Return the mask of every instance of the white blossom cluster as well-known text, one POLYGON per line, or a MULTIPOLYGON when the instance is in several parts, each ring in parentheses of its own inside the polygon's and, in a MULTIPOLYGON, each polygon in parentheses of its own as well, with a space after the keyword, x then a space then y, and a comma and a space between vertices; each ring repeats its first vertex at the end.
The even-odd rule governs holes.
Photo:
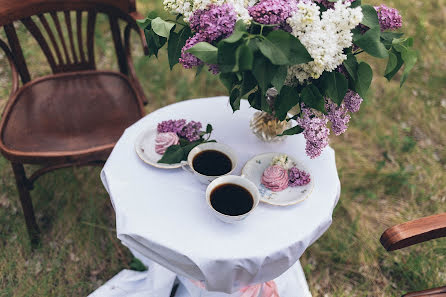
POLYGON ((274 156, 271 162, 270 166, 278 165, 287 170, 291 169, 294 165, 293 162, 291 162, 288 156, 289 155, 283 154, 282 155, 278 155, 274 156))
POLYGON ((352 35, 351 30, 357 26, 362 21, 363 15, 360 7, 355 8, 351 8, 349 2, 339 1, 335 3, 334 9, 330 9, 320 14, 319 8, 314 2, 302 2, 297 4, 298 9, 293 12, 291 16, 287 21, 292 29, 292 34, 297 37, 306 48, 314 60, 308 63, 290 66, 288 70, 287 85, 294 85, 301 83, 310 78, 318 79, 324 71, 333 71, 346 59, 346 55, 342 53, 344 49, 352 46, 352 35))
POLYGON ((254 5, 258 0, 164 0, 163 3, 165 10, 171 13, 176 14, 182 14, 184 17, 184 21, 188 22, 193 13, 197 10, 207 8, 209 5, 214 4, 221 5, 225 3, 232 4, 237 15, 237 19, 242 19, 245 23, 249 24, 251 20, 247 7, 254 5))

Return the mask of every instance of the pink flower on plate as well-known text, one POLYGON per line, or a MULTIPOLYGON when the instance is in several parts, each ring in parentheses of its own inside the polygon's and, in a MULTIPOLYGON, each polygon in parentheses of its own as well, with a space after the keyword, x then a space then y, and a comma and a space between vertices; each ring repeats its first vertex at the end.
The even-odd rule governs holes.
POLYGON ((282 191, 288 187, 288 174, 287 170, 282 167, 278 165, 274 165, 269 167, 263 173, 261 181, 263 185, 269 189, 274 192, 278 192, 282 191))
POLYGON ((179 143, 179 138, 177 134, 172 132, 167 132, 165 133, 160 133, 156 136, 155 143, 155 150, 157 154, 163 155, 169 146, 180 144, 179 143))

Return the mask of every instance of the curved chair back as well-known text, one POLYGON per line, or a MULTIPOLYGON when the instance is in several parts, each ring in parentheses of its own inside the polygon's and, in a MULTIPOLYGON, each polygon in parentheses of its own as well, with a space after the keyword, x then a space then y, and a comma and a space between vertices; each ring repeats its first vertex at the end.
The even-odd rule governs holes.
POLYGON ((48 62, 53 73, 56 73, 96 69, 94 50, 94 43, 96 18, 99 12, 108 16, 109 23, 120 71, 124 74, 128 74, 125 49, 121 30, 119 26, 119 19, 127 22, 132 28, 137 27, 134 19, 128 14, 135 11, 135 0, 26 0, 22 1, 0 0, 0 26, 3 26, 8 40, 8 44, 0 39, 0 45, 7 55, 10 55, 23 83, 32 80, 23 54, 22 47, 18 38, 14 24, 17 22, 21 22, 38 43, 48 62))

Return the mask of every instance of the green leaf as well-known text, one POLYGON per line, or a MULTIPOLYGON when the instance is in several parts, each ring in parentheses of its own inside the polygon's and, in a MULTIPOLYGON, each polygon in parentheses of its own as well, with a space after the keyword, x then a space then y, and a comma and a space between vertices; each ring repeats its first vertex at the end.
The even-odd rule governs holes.
POLYGON ((260 88, 264 95, 269 87, 271 82, 275 75, 278 68, 278 67, 272 64, 269 60, 264 57, 260 56, 258 56, 254 61, 253 66, 253 70, 252 72, 257 81, 260 88))
POLYGON ((292 87, 286 86, 284 86, 281 91, 276 98, 274 102, 274 104, 275 116, 281 121, 285 120, 289 110, 295 106, 299 103, 299 95, 296 89, 292 87))
POLYGON ((184 153, 183 148, 179 145, 173 145, 169 147, 168 147, 166 151, 162 157, 158 162, 158 163, 175 164, 181 162, 184 158, 184 153))
POLYGON ((357 45, 357 46, 361 48, 366 52, 375 57, 382 58, 388 58, 388 52, 386 48, 380 39, 381 32, 379 26, 370 29, 363 35, 353 42, 357 45))
POLYGON ((363 62, 360 62, 358 66, 357 79, 355 82, 355 91, 363 98, 365 98, 373 77, 373 72, 371 68, 367 63, 363 62))
POLYGON ((361 6, 363 15, 363 19, 361 23, 362 24, 370 28, 380 27, 377 13, 374 7, 370 5, 363 5, 361 6))
MULTIPOLYGON (((187 160, 187 157, 191 150, 198 145, 204 142, 205 141, 201 140, 201 139, 193 142, 191 142, 183 146, 183 154, 184 152, 183 160, 187 160)), ((214 142, 212 141, 207 141, 210 142, 214 142)))
POLYGON ((324 113, 326 113, 325 106, 325 100, 323 96, 319 91, 316 86, 312 85, 308 85, 302 90, 301 95, 301 97, 304 103, 308 106, 324 113))
POLYGON ((323 94, 332 99, 336 104, 340 105, 342 102, 348 90, 348 81, 342 73, 336 72, 327 72, 321 79, 321 86, 324 90, 323 94))
POLYGON ((272 80, 271 83, 277 90, 280 93, 286 79, 287 75, 287 71, 288 67, 286 66, 279 66, 277 70, 275 75, 272 80))
POLYGON ((357 60, 355 56, 351 54, 349 54, 346 60, 344 60, 343 64, 351 78, 356 79, 358 64, 357 60))
POLYGON ((156 18, 158 14, 157 13, 156 11, 151 11, 145 19, 136 20, 136 22, 140 28, 145 29, 150 26, 151 25, 151 21, 156 18))
POLYGON ((299 126, 295 126, 291 128, 284 131, 282 134, 281 134, 277 136, 293 135, 302 133, 305 130, 301 127, 299 126))
POLYGON ((160 36, 165 38, 169 38, 170 32, 175 25, 174 23, 169 22, 165 21, 159 17, 153 19, 151 23, 152 28, 155 33, 160 36))
POLYGON ((147 271, 148 268, 137 258, 135 257, 134 256, 129 264, 130 269, 136 271, 141 271, 139 272, 146 271, 147 271))
POLYGON ((275 30, 268 34, 266 38, 258 42, 257 44, 259 48, 263 55, 267 57, 274 65, 294 65, 308 62, 313 60, 308 52, 298 39, 289 33, 281 30, 275 30))
POLYGON ((210 134, 213 130, 213 128, 211 124, 207 124, 206 129, 206 134, 210 134))
POLYGON ((231 92, 234 86, 234 85, 238 83, 238 80, 235 74, 231 73, 227 72, 229 73, 220 73, 219 77, 224 86, 227 88, 228 92, 231 92))
POLYGON ((407 50, 401 53, 402 58, 405 64, 405 69, 404 67, 403 75, 400 82, 400 87, 403 85, 407 78, 411 70, 415 65, 417 61, 418 57, 418 52, 412 49, 407 49, 407 50))
POLYGON ((167 40, 166 38, 159 36, 154 32, 152 28, 145 28, 144 33, 146 38, 149 51, 149 56, 154 55, 157 57, 159 49, 163 47, 167 40))
POLYGON ((199 42, 192 47, 187 50, 186 52, 188 52, 192 54, 202 61, 206 63, 213 64, 217 64, 217 57, 218 51, 217 47, 214 46, 206 42, 199 42))
POLYGON ((357 0, 351 3, 351 8, 355 8, 361 6, 361 0, 357 0))
POLYGON ((145 29, 149 24, 151 24, 152 19, 148 17, 144 18, 146 19, 137 19, 136 22, 141 29, 145 29))
POLYGON ((232 72, 236 66, 236 54, 237 48, 241 45, 238 43, 231 43, 219 42, 218 45, 218 50, 217 59, 219 67, 219 69, 221 73, 232 72))
POLYGON ((389 57, 385 72, 384 76, 388 75, 390 73, 396 68, 398 63, 398 59, 396 55, 392 52, 389 52, 389 57))
MULTIPOLYGON (((401 53, 396 51, 393 48, 391 52, 396 57, 397 61, 397 63, 395 67, 388 73, 384 75, 389 82, 396 74, 401 68, 403 66, 404 62, 402 58, 401 53)), ((386 70, 387 72, 387 69, 386 70)))
POLYGON ((222 40, 222 42, 230 43, 234 43, 239 41, 247 33, 240 31, 233 31, 232 35, 222 40))
POLYGON ((253 61, 253 54, 251 50, 247 45, 244 44, 237 48, 236 55, 236 66, 234 70, 232 71, 241 71, 250 70, 252 69, 253 61))
POLYGON ((381 32, 381 41, 386 47, 388 50, 392 46, 393 42, 394 39, 398 39, 403 36, 403 33, 394 32, 384 31, 386 32, 381 32))
POLYGON ((178 33, 174 32, 171 32, 170 37, 168 41, 168 58, 171 71, 172 70, 174 66, 178 63, 181 56, 181 51, 182 49, 185 45, 188 38, 192 35, 191 31, 189 27, 183 27, 178 33))
POLYGON ((230 96, 230 104, 234 112, 240 109, 240 102, 241 96, 240 91, 238 88, 234 88, 231 93, 230 96))
POLYGON ((251 93, 248 97, 248 101, 251 107, 255 108, 253 109, 261 110, 261 91, 259 90, 255 91, 257 92, 251 93))
POLYGON ((265 93, 262 93, 260 99, 261 110, 267 112, 267 113, 271 113, 272 112, 271 108, 270 103, 267 99, 267 96, 265 96, 265 93))
POLYGON ((234 31, 245 32, 247 32, 247 28, 246 25, 243 20, 242 21, 241 19, 237 21, 234 28, 234 31))
MULTIPOLYGON (((281 47, 281 43, 279 42, 273 42, 268 39, 264 39, 260 40, 257 44, 262 54, 270 60, 272 64, 277 65, 288 65, 291 63, 290 62, 287 56, 284 52, 281 47)), ((286 46, 283 43, 282 46, 286 46)), ((280 32, 278 31, 273 31, 276 32, 280 32)))
POLYGON ((244 71, 242 75, 242 79, 240 91, 241 92, 240 96, 242 97, 251 91, 256 87, 257 87, 257 82, 251 71, 244 71))

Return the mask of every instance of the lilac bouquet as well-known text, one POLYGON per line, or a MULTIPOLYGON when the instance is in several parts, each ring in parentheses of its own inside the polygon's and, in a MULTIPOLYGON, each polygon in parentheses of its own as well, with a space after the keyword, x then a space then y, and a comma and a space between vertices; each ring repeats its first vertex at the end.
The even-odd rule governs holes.
POLYGON ((157 162, 160 163, 175 164, 187 159, 189 152, 197 145, 207 142, 216 142, 213 140, 209 140, 213 130, 212 126, 208 124, 205 131, 201 131, 203 123, 195 121, 186 122, 185 118, 178 120, 168 120, 160 122, 157 126, 157 135, 155 141, 155 151, 163 157, 157 162))
POLYGON ((167 21, 152 13, 139 24, 144 28, 150 52, 156 56, 159 50, 167 43, 168 59, 171 68, 178 63, 187 69, 196 67, 198 72, 204 67, 219 77, 228 90, 230 103, 234 111, 239 109, 241 99, 247 99, 252 107, 270 114, 280 121, 286 120, 295 123, 292 128, 285 131, 282 135, 303 134, 306 140, 306 152, 312 158, 319 156, 328 143, 330 132, 339 135, 345 132, 352 113, 357 112, 371 84, 373 73, 371 67, 365 62, 357 59, 361 53, 388 60, 384 75, 388 80, 392 79, 404 65, 400 81, 401 87, 417 60, 418 53, 412 48, 413 40, 396 31, 402 26, 402 18, 397 10, 384 5, 376 6, 364 5, 359 0, 164 0, 164 8, 175 17, 167 21), (266 94, 269 88, 275 88, 278 94, 271 102, 266 94), (296 110, 297 114, 289 116, 290 109, 296 110))

